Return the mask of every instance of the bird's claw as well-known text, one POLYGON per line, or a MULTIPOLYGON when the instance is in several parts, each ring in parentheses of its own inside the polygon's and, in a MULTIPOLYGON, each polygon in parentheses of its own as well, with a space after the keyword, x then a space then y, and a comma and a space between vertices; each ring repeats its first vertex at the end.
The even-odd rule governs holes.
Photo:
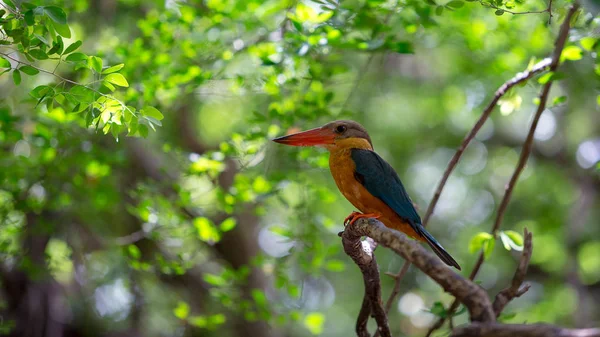
POLYGON ((349 216, 345 218, 344 222, 344 226, 346 226, 354 224, 358 219, 363 218, 373 218, 377 219, 377 218, 381 217, 381 214, 374 213, 370 213, 364 214, 359 212, 353 211, 349 216))
POLYGON ((353 211, 351 214, 344 219, 344 226, 349 225, 347 224, 353 223, 353 221, 356 216, 362 214, 359 212, 353 211))

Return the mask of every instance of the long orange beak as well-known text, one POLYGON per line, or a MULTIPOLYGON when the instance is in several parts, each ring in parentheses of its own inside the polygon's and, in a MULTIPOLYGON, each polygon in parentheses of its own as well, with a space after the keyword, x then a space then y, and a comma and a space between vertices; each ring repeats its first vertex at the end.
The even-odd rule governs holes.
POLYGON ((289 135, 273 139, 273 141, 279 143, 287 145, 298 146, 313 146, 331 144, 335 143, 335 134, 331 130, 320 128, 317 128, 309 130, 289 135))

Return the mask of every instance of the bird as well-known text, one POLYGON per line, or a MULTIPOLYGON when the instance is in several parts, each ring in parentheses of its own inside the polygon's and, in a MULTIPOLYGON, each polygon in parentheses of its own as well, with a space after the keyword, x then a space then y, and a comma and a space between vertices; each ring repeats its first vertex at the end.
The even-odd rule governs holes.
POLYGON ((391 165, 375 152, 371 139, 365 128, 357 122, 349 120, 338 120, 326 124, 321 127, 291 134, 273 139, 277 143, 294 146, 315 146, 327 149, 330 153, 329 165, 332 176, 338 188, 343 195, 359 212, 353 211, 344 221, 344 225, 351 225, 360 218, 376 218, 387 227, 398 230, 419 241, 426 242, 441 260, 448 265, 461 270, 460 266, 455 260, 431 234, 424 228, 422 221, 398 175, 391 165))

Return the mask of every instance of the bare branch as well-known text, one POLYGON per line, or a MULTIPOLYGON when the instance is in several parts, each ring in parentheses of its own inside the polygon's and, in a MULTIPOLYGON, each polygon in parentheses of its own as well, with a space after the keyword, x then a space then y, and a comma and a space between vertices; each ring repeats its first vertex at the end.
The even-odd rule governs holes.
MULTIPOLYGON (((391 276, 394 280, 394 286, 392 291, 387 301, 386 300, 385 310, 386 314, 388 314, 395 299, 400 292, 400 287, 401 281, 404 276, 407 272, 410 266, 410 262, 406 260, 398 274, 386 273, 386 275, 391 276)), ((376 332, 374 337, 379 337, 379 332, 376 332)))
MULTIPOLYGON (((543 87, 539 96, 539 104, 535 113, 516 168, 506 188, 505 193, 498 209, 497 215, 491 233, 496 237, 515 186, 519 177, 526 165, 533 146, 534 135, 541 115, 545 109, 550 89, 553 82, 551 78, 543 87)), ((560 56, 566 42, 570 28, 570 22, 572 17, 579 8, 579 4, 576 2, 571 7, 565 18, 555 43, 555 48, 548 66, 549 71, 555 71, 558 67, 560 63, 560 56)), ((440 192, 448 177, 445 173, 427 213, 426 220, 435 207, 435 203, 439 197, 438 192, 440 192)), ((470 275, 470 280, 474 279, 484 261, 483 251, 479 256, 476 264, 470 275)), ((444 318, 440 318, 429 330, 426 336, 430 336, 433 331, 441 327, 445 320, 444 318)), ((461 151, 462 145, 452 159, 446 172, 452 172, 453 159, 460 158, 462 154, 456 155, 461 151)), ((479 123, 483 124, 482 117, 470 132, 465 139, 466 141, 471 134, 475 134, 474 130, 478 127, 479 123)), ((449 310, 450 316, 458 306, 456 299, 452 304, 449 310)), ((484 115, 489 110, 486 108, 484 115)))
POLYGON ((423 224, 426 225, 429 221, 437 204, 449 177, 457 165, 467 147, 477 134, 489 117, 500 99, 513 87, 531 78, 537 74, 542 72, 550 66, 551 62, 551 58, 546 58, 536 64, 530 69, 523 72, 519 73, 509 80, 500 86, 476 123, 463 140, 461 144, 451 159, 438 185, 424 217, 423 224))
POLYGON ((360 241, 362 235, 346 230, 340 234, 345 252, 351 257, 361 270, 363 277, 365 288, 365 293, 362 306, 356 324, 356 332, 359 337, 365 337, 370 336, 367 329, 367 324, 369 316, 372 312, 378 326, 378 331, 384 337, 392 337, 387 320, 387 315, 383 307, 381 299, 381 287, 378 266, 373 252, 377 245, 372 239, 368 238, 364 241, 360 241))
MULTIPOLYGON (((345 100, 340 108, 340 112, 343 112, 348 105, 352 97, 354 97, 357 91, 373 60, 376 54, 375 53, 371 53, 367 60, 363 65, 359 71, 355 80, 354 84, 345 100)), ((397 0, 396 3, 387 15, 383 21, 383 25, 376 25, 371 34, 371 40, 373 40, 378 36, 380 32, 380 28, 388 23, 392 16, 395 12, 395 8, 399 5, 397 0)))
MULTIPOLYGON (((449 177, 457 165, 468 146, 487 120, 500 99, 513 87, 531 78, 537 74, 542 72, 550 66, 551 58, 546 58, 536 64, 530 69, 523 72, 519 73, 499 87, 489 104, 485 108, 481 116, 474 126, 465 137, 457 150, 451 159, 438 185, 424 217, 423 226, 427 226, 449 177)), ((395 290, 398 288, 403 275, 395 279, 394 290, 388 299, 388 303, 392 303, 398 292, 395 290)), ((402 268, 402 271, 408 270, 410 264, 407 260, 402 268)), ((458 303, 454 302, 451 307, 450 312, 453 312, 458 307, 458 303)), ((481 257, 479 264, 484 261, 481 257)))
POLYGON ((396 274, 391 276, 395 279, 395 282, 394 287, 391 294, 386 303, 386 313, 389 313, 390 310, 395 297, 399 294, 400 281, 404 276, 408 270, 409 266, 410 266, 410 262, 406 261, 402 267, 402 269, 396 274))
POLYGON ((454 330, 452 337, 513 337, 517 336, 522 337, 546 337, 550 336, 555 337, 600 337, 600 329, 596 328, 584 329, 567 329, 547 324, 504 324, 494 323, 488 324, 474 323, 465 327, 461 327, 454 330))
POLYGON ((496 313, 496 317, 498 317, 505 307, 511 300, 524 294, 530 287, 527 283, 522 287, 523 282, 526 275, 532 253, 532 235, 525 227, 524 232, 524 248, 519 261, 519 264, 512 280, 510 287, 504 289, 497 294, 493 303, 494 312, 496 313))
POLYGON ((549 13, 550 19, 552 16, 552 0, 550 0, 548 5, 546 9, 542 10, 532 11, 517 12, 502 8, 499 7, 490 2, 486 2, 479 0, 480 4, 485 7, 490 8, 491 8, 502 11, 502 15, 504 13, 508 13, 514 15, 535 14, 549 13))
POLYGON ((486 292, 479 286, 451 270, 438 258, 415 241, 395 230, 387 228, 380 222, 374 219, 360 219, 352 225, 347 226, 342 236, 345 241, 344 246, 354 247, 352 251, 359 249, 360 236, 368 236, 378 243, 392 250, 414 265, 443 287, 445 291, 449 292, 467 307, 472 321, 495 322, 495 317, 491 303, 486 292))

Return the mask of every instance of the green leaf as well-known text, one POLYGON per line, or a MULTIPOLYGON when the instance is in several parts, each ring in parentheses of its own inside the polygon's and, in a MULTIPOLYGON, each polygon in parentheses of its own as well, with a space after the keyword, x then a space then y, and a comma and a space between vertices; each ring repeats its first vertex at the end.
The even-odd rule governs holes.
POLYGON ((558 96, 560 97, 555 97, 553 100, 553 105, 555 106, 566 102, 567 100, 567 96, 558 96))
POLYGON ((20 66, 19 70, 26 74, 31 76, 35 75, 39 73, 39 70, 33 67, 28 65, 25 65, 21 67, 20 66))
POLYGON ((516 317, 518 315, 515 313, 501 313, 498 318, 498 321, 503 323, 512 319, 516 317))
POLYGON ((438 301, 437 301, 432 305, 433 306, 426 311, 430 312, 432 314, 441 318, 445 318, 449 315, 447 315, 447 311, 442 303, 438 301))
POLYGON ((597 98, 597 105, 599 105, 600 107, 600 95, 598 95, 597 98))
POLYGON ((32 90, 31 89, 30 95, 34 98, 39 99, 44 97, 50 93, 54 93, 54 91, 50 86, 46 85, 41 85, 39 86, 38 86, 32 90))
POLYGON ((205 242, 210 242, 208 243, 217 242, 220 240, 220 235, 212 221, 205 217, 198 217, 193 220, 193 224, 197 231, 199 239, 205 242))
POLYGON ((511 240, 510 239, 504 232, 500 232, 500 235, 501 241, 505 249, 509 251, 512 249, 510 243, 511 240))
MULTIPOLYGON (((146 106, 148 107, 144 107, 141 111, 142 115, 143 115, 154 118, 155 119, 159 121, 163 119, 164 119, 164 117, 162 113, 158 110, 155 108, 151 106, 146 106)), ((116 74, 119 75, 121 74, 116 74)))
POLYGON ((25 21, 25 23, 29 26, 34 26, 35 24, 35 14, 33 10, 29 10, 24 13, 23 17, 25 21))
POLYGON ((564 73, 560 72, 550 72, 543 75, 538 79, 538 83, 542 84, 546 84, 549 81, 557 81, 562 79, 566 77, 566 75, 564 73))
POLYGON ((592 51, 594 47, 594 46, 598 40, 597 38, 591 37, 584 37, 579 41, 584 50, 588 51, 592 51))
POLYGON ((322 23, 328 20, 333 16, 334 12, 332 11, 326 11, 319 13, 315 19, 311 21, 314 23, 322 23))
POLYGON ((55 22, 61 24, 66 24, 67 22, 67 18, 66 14, 62 8, 55 6, 47 6, 43 7, 44 14, 46 15, 55 22))
POLYGON ((17 85, 19 85, 21 82, 21 75, 19 70, 17 69, 16 68, 13 72, 13 82, 17 85))
POLYGON ((436 7, 436 9, 435 14, 439 16, 440 15, 443 13, 444 8, 443 6, 440 6, 436 7))
POLYGON ((312 312, 305 316, 304 321, 304 326, 314 335, 318 335, 322 333, 323 331, 323 326, 325 322, 325 318, 323 314, 316 312, 312 312))
POLYGON ((65 59, 67 61, 74 62, 85 61, 83 60, 88 60, 88 56, 86 54, 78 52, 68 55, 65 59))
POLYGON ((310 21, 316 19, 317 15, 316 11, 311 7, 307 5, 300 1, 296 7, 296 9, 295 13, 298 20, 298 21, 303 22, 310 21))
POLYGON ((501 9, 497 9, 495 12, 495 15, 500 16, 502 16, 505 12, 505 11, 501 9))
POLYGON ((470 240, 469 247, 469 252, 472 254, 477 252, 481 250, 483 247, 484 242, 494 238, 491 234, 485 232, 481 232, 477 234, 470 240))
POLYGON ((102 85, 112 92, 114 92, 116 89, 116 87, 110 83, 105 80, 102 83, 102 85))
POLYGON ((483 247, 484 257, 487 261, 491 255, 494 249, 495 245, 495 241, 494 237, 483 242, 483 247))
POLYGON ((105 79, 107 81, 118 86, 124 87, 128 87, 129 85, 126 79, 122 74, 118 73, 113 73, 106 76, 105 79))
POLYGON ((11 68, 11 64, 10 61, 9 61, 2 57, 0 57, 0 68, 11 68))
POLYGON ((141 137, 142 136, 143 138, 147 138, 149 131, 148 127, 146 125, 142 124, 141 123, 138 127, 138 131, 141 137))
POLYGON ((209 320, 212 325, 221 325, 225 323, 226 322, 226 318, 224 314, 219 314, 221 313, 217 314, 216 314, 209 317, 209 320))
POLYGON ((325 269, 334 272, 341 272, 345 270, 345 264, 343 261, 337 260, 328 260, 325 265, 325 269))
POLYGON ((71 44, 64 50, 63 55, 65 54, 69 54, 76 50, 82 45, 82 41, 79 40, 71 44))
POLYGON ((190 310, 190 308, 188 304, 182 301, 178 302, 177 306, 173 311, 175 317, 180 318, 178 319, 184 320, 188 317, 190 310))
POLYGON ((582 57, 582 51, 580 47, 574 46, 568 46, 563 49, 560 59, 561 63, 562 62, 566 60, 573 61, 580 60, 582 57))
POLYGON ((390 49, 400 54, 413 54, 414 52, 414 48, 412 43, 407 41, 399 41, 392 43, 389 47, 390 49))
POLYGON ((223 286, 227 284, 227 281, 222 277, 221 276, 207 273, 206 272, 203 276, 204 281, 212 285, 217 286, 223 286))
POLYGON ((229 217, 222 222, 219 227, 222 232, 227 232, 231 230, 236 227, 237 222, 235 218, 231 217, 229 217))
POLYGON ((124 64, 122 63, 114 66, 112 66, 102 71, 102 74, 108 74, 116 72, 120 70, 124 67, 124 64))
POLYGON ((97 73, 101 73, 102 71, 103 62, 102 59, 96 56, 90 56, 88 59, 88 66, 92 69, 97 73))
POLYGON ((43 60, 48 59, 48 55, 43 51, 39 49, 33 49, 28 51, 29 55, 39 60, 43 60))
POLYGON ((188 322, 192 325, 200 328, 204 328, 208 325, 208 321, 206 317, 207 316, 203 316, 199 315, 197 316, 193 316, 189 318, 188 322))
POLYGON ((268 302, 267 298, 265 294, 262 290, 258 289, 251 289, 251 294, 255 302, 259 308, 264 308, 268 306, 268 302))
POLYGON ((53 25, 52 25, 57 33, 61 36, 67 38, 71 38, 71 32, 70 27, 66 24, 61 24, 54 22, 53 21, 53 25))
POLYGON ((128 253, 131 258, 136 259, 140 259, 141 255, 141 252, 139 248, 135 245, 134 244, 130 244, 129 246, 128 244, 128 253))
POLYGON ((524 240, 522 235, 518 232, 512 230, 508 230, 503 232, 510 240, 510 244, 513 249, 518 251, 522 251, 524 243, 524 240))
POLYGON ((448 6, 451 8, 460 8, 464 6, 464 2, 459 0, 453 0, 446 4, 448 6))
POLYGON ((13 10, 17 10, 17 8, 13 2, 12 0, 3 0, 3 4, 4 3, 8 6, 13 10))

